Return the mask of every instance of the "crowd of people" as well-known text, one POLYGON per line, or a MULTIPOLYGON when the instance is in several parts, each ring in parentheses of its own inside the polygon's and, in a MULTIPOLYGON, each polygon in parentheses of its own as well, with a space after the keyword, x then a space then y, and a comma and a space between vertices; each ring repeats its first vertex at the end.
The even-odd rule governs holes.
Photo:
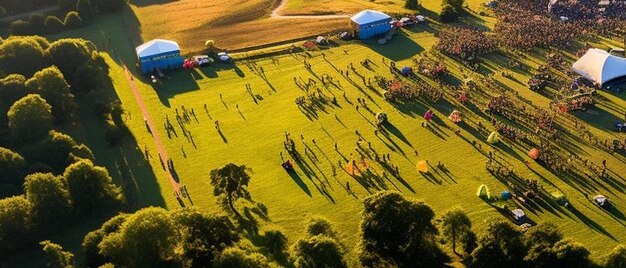
POLYGON ((446 27, 438 33, 439 39, 436 48, 444 53, 459 57, 462 59, 469 59, 476 56, 494 51, 496 50, 498 45, 495 38, 492 34, 488 34, 483 31, 468 28, 456 27, 446 27))
POLYGON ((521 130, 514 127, 510 126, 507 124, 494 118, 491 122, 497 132, 507 138, 513 141, 515 141, 521 139, 526 139, 527 137, 525 133, 521 130))

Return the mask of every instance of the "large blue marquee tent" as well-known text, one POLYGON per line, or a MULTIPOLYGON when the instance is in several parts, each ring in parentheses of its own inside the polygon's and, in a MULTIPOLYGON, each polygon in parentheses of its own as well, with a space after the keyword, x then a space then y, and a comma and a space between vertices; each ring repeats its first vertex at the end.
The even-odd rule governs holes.
POLYGON ((355 15, 351 19, 353 28, 356 32, 359 39, 368 39, 374 36, 388 32, 391 30, 391 17, 388 15, 378 11, 368 10, 364 10, 355 15))
POLYGON ((180 53, 180 47, 176 42, 162 39, 155 39, 137 47, 136 49, 136 53, 139 60, 141 69, 144 74, 151 73, 157 69, 162 70, 174 69, 181 68, 184 60, 180 53))

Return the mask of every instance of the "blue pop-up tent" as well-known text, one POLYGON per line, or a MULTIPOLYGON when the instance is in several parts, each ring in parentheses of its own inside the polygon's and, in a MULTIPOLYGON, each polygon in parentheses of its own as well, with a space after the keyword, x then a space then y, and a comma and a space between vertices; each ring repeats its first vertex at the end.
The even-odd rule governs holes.
POLYGON ((388 32, 391 30, 391 23, 390 25, 391 17, 384 13, 378 11, 368 10, 364 10, 355 15, 351 18, 353 30, 355 30, 357 34, 359 39, 368 39, 374 36, 388 32))
POLYGON ((136 52, 141 67, 142 73, 146 74, 155 72, 157 68, 161 70, 167 70, 181 68, 183 64, 184 60, 181 54, 179 45, 176 42, 162 39, 155 39, 137 47, 136 52))
POLYGON ((507 190, 503 191, 501 194, 501 198, 504 200, 508 200, 512 198, 512 194, 507 190))

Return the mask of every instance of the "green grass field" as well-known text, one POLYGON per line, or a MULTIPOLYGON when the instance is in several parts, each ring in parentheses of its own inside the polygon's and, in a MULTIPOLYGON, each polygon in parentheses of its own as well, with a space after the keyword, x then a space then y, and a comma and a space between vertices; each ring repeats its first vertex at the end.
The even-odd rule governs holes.
MULTIPOLYGON (((371 193, 384 189, 400 191, 408 197, 423 200, 440 215, 450 207, 461 206, 479 229, 486 218, 501 215, 475 195, 478 186, 485 183, 495 195, 508 187, 485 170, 486 156, 471 143, 475 140, 485 152, 490 150, 485 136, 473 130, 472 125, 481 119, 480 113, 443 101, 434 105, 418 102, 395 106, 382 99, 380 87, 375 92, 364 87, 360 79, 353 80, 362 90, 352 85, 335 68, 343 70, 351 63, 366 77, 383 76, 392 78, 382 59, 396 61, 398 66, 411 65, 412 58, 429 50, 436 42, 436 27, 417 27, 398 36, 386 46, 357 42, 349 43, 324 51, 328 62, 317 52, 291 54, 252 61, 238 61, 233 65, 220 64, 191 71, 177 71, 155 86, 138 74, 135 80, 164 141, 182 184, 187 185, 194 207, 217 209, 209 181, 209 171, 230 162, 248 165, 253 171, 250 191, 254 200, 265 204, 269 211, 269 220, 258 219, 260 225, 276 227, 284 231, 292 243, 301 236, 306 215, 321 215, 335 222, 342 235, 342 242, 349 246, 350 260, 354 263, 362 199, 371 193), (359 131, 376 152, 380 154, 390 153, 392 164, 399 166, 401 178, 392 177, 366 182, 349 176, 338 162, 356 158, 356 137, 355 130, 359 131), (309 117, 296 106, 295 99, 306 94, 294 84, 293 78, 312 79, 325 74, 332 76, 342 87, 321 90, 326 96, 336 96, 339 105, 322 105, 309 117), (280 165, 285 130, 290 132, 302 154, 306 145, 313 155, 296 167, 296 175, 290 176, 280 165), (193 137, 193 143, 187 140, 176 123, 176 108, 181 112, 183 104, 188 110, 194 109, 197 119, 185 125, 193 137), (376 138, 372 124, 376 112, 387 112, 391 124, 389 136, 376 138), (446 118, 453 109, 461 109, 469 125, 456 134, 457 127, 446 118), (423 112, 433 108, 437 118, 430 129, 421 127, 423 112), (414 167, 419 160, 429 160, 432 176, 422 176, 414 167), (354 109, 358 98, 367 98, 371 111, 354 109), (168 116, 177 133, 169 138, 163 126, 168 116), (373 71, 367 70, 358 63, 367 58, 374 62, 373 71), (222 138, 213 126, 217 119, 223 134, 222 138), (312 66, 312 72, 307 71, 302 63, 306 59, 312 66), (440 161, 450 172, 434 168, 440 161), (246 84, 250 85, 256 100, 246 91, 246 84), (350 183, 352 195, 345 190, 346 182, 350 183), (262 67, 265 75, 258 75, 262 67), (337 142, 339 151, 333 150, 337 142)), ((560 226, 566 235, 586 245, 597 258, 618 243, 626 241, 624 214, 605 212, 586 200, 582 192, 606 194, 620 211, 626 208, 623 191, 626 168, 623 157, 611 155, 582 140, 576 140, 574 151, 598 163, 605 159, 616 182, 610 184, 595 179, 581 183, 571 178, 558 177, 536 163, 526 167, 526 150, 507 141, 493 148, 501 161, 509 163, 523 178, 536 178, 547 188, 564 193, 579 213, 575 213, 557 206, 547 205, 524 210, 536 222, 551 221, 560 226)), ((138 205, 164 205, 169 208, 179 207, 156 155, 155 145, 146 129, 141 113, 124 75, 123 65, 136 72, 133 44, 118 14, 100 19, 95 25, 63 35, 90 39, 106 52, 115 91, 128 113, 127 122, 137 143, 133 158, 128 159, 133 181, 129 186, 138 205), (151 154, 152 174, 137 171, 143 160, 139 154, 145 147, 151 154)), ((597 108, 558 119, 560 124, 570 127, 572 118, 577 117, 596 135, 602 138, 625 138, 610 130, 615 119, 623 117, 626 96, 602 92, 597 108)), ((547 107, 550 100, 526 88, 528 73, 514 72, 514 80, 501 77, 499 73, 506 68, 506 55, 494 54, 485 57, 485 72, 491 72, 504 87, 537 105, 547 107)), ((100 164, 112 168, 120 166, 117 157, 87 134, 82 136, 96 154, 100 164)), ((536 51, 522 62, 534 68, 544 60, 541 51, 536 51)), ((456 78, 461 77, 459 63, 446 57, 445 62, 456 78)), ((370 159, 371 171, 381 175, 384 169, 370 159)), ((113 175, 127 185, 129 176, 113 175)), ((483 19, 470 16, 468 23, 483 19)), ((611 40, 599 40, 605 47, 611 40)))

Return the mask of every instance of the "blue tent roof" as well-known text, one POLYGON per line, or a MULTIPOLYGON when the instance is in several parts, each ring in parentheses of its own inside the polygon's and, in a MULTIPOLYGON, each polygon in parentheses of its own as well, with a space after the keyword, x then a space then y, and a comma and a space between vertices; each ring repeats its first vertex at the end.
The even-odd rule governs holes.
POLYGON ((505 200, 511 199, 512 195, 508 190, 506 190, 501 193, 501 198, 505 200))
POLYGON ((167 40, 159 39, 155 39, 137 47, 136 50, 137 55, 141 58, 160 54, 169 52, 180 51, 180 47, 176 42, 167 40))
POLYGON ((383 20, 390 19, 392 18, 388 15, 384 13, 377 11, 369 10, 365 10, 358 13, 352 17, 351 18, 352 21, 359 25, 363 25, 383 20))

